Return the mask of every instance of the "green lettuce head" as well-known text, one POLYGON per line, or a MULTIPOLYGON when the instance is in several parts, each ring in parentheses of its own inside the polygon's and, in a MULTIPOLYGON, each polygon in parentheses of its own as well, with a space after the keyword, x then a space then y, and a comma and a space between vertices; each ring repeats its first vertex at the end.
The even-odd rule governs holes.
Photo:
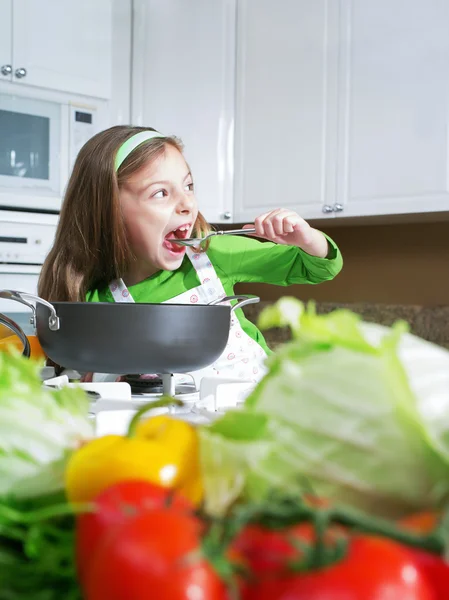
POLYGON ((0 353, 0 498, 26 499, 63 491, 64 486, 63 475, 66 462, 70 454, 79 446, 81 442, 94 436, 94 427, 88 417, 89 403, 87 396, 81 389, 68 388, 52 391, 43 389, 39 374, 40 364, 14 353, 0 353))
POLYGON ((273 489, 289 493, 310 492, 384 516, 399 516, 412 511, 437 507, 449 499, 449 352, 409 334, 403 322, 391 328, 365 323, 354 313, 342 309, 319 317, 312 306, 306 308, 294 298, 285 298, 261 313, 259 324, 263 327, 290 325, 294 339, 277 350, 267 361, 269 372, 247 399, 243 408, 229 412, 211 425, 201 429, 201 450, 208 511, 220 514, 236 499, 263 500, 273 489))

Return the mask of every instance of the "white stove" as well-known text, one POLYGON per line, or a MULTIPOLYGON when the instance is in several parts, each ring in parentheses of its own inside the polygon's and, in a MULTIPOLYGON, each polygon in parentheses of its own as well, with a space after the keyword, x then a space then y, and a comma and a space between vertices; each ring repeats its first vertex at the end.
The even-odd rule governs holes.
MULTIPOLYGON (((182 406, 171 405, 164 407, 157 407, 148 411, 147 417, 163 414, 169 414, 177 418, 196 424, 204 424, 212 422, 227 410, 238 407, 255 387, 253 382, 218 377, 202 377, 198 388, 184 377, 175 375, 165 382, 164 389, 166 393, 169 385, 172 393, 168 395, 182 401, 182 406)), ((135 412, 145 404, 158 401, 163 394, 163 390, 149 391, 142 384, 141 389, 127 382, 105 381, 95 381, 91 383, 70 383, 70 373, 44 380, 44 385, 59 388, 64 386, 81 387, 91 396, 91 416, 95 421, 97 435, 115 434, 122 435, 126 433, 128 425, 135 412)))

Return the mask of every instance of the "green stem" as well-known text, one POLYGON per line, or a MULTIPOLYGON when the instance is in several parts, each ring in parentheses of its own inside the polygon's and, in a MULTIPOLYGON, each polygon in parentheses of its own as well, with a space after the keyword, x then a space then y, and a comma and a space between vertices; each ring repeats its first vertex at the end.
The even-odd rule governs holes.
POLYGON ((0 537, 11 540, 23 542, 26 538, 26 534, 24 529, 19 527, 0 527, 0 537))
POLYGON ((334 523, 353 528, 362 532, 389 538, 400 543, 425 550, 433 553, 442 554, 444 551, 444 542, 438 534, 438 530, 427 535, 423 535, 415 534, 404 528, 396 527, 386 520, 370 516, 357 511, 350 510, 343 508, 337 508, 330 511, 330 520, 334 523))
POLYGON ((11 522, 29 525, 30 524, 57 517, 80 514, 95 511, 95 505, 91 503, 75 504, 66 504, 61 504, 23 512, 4 505, 0 505, 0 520, 5 519, 11 522))
POLYGON ((131 439, 131 438, 135 437, 137 425, 142 415, 155 408, 164 407, 174 405, 179 406, 183 406, 183 402, 177 399, 165 396, 164 395, 161 399, 155 402, 148 403, 143 406, 138 410, 130 421, 126 437, 131 439))
POLYGON ((316 541, 312 558, 313 564, 322 565, 326 564, 326 554, 327 556, 326 548, 327 550, 325 539, 326 533, 329 523, 329 516, 323 511, 318 511, 315 515, 314 530, 315 528, 316 541))
POLYGON ((340 525, 354 532, 361 532, 387 538, 406 545, 444 556, 448 550, 447 540, 449 527, 449 512, 446 525, 445 520, 431 532, 424 535, 414 533, 404 527, 399 527, 389 520, 368 515, 359 510, 346 507, 337 507, 326 509, 311 506, 298 498, 279 498, 273 497, 269 503, 254 508, 248 521, 259 523, 270 528, 281 529, 304 522, 314 523, 318 525, 317 538, 318 546, 316 556, 321 552, 322 539, 320 533, 322 523, 321 518, 328 526, 335 525, 340 525))

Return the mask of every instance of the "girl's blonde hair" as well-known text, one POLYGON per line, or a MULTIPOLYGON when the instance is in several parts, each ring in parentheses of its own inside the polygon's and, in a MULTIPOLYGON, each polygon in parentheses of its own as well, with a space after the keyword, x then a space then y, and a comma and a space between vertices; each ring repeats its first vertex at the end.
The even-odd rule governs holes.
MULTIPOLYGON (((151 128, 125 126, 114 126, 96 135, 85 144, 78 154, 67 188, 53 246, 46 258, 39 278, 38 291, 39 296, 50 301, 84 301, 88 290, 107 286, 113 280, 122 276, 135 258, 129 244, 122 213, 119 195, 120 188, 135 172, 164 153, 166 145, 173 146, 182 153, 183 147, 180 139, 170 136, 148 140, 136 148, 124 161, 116 173, 114 165, 114 158, 120 146, 129 138, 141 131, 155 131, 151 128)), ((209 232, 211 228, 199 212, 194 228, 194 236, 199 236, 209 232)))

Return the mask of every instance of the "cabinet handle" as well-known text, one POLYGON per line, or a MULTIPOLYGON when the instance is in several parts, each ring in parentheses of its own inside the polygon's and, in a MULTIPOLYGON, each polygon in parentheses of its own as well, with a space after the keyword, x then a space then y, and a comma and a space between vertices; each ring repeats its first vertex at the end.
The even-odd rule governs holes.
POLYGON ((3 65, 0 70, 2 75, 6 76, 11 74, 12 72, 12 66, 7 64, 5 65, 3 65))
POLYGON ((322 212, 326 214, 328 214, 334 211, 334 207, 333 207, 329 205, 324 205, 322 209, 322 212))
POLYGON ((334 203, 333 210, 336 212, 342 212, 344 209, 343 205, 338 203, 336 203, 335 205, 334 203))
POLYGON ((15 77, 19 79, 24 78, 27 74, 27 72, 25 68, 19 68, 15 70, 15 77))
POLYGON ((232 213, 230 212, 226 212, 223 214, 223 218, 226 220, 230 220, 232 217, 232 213))

